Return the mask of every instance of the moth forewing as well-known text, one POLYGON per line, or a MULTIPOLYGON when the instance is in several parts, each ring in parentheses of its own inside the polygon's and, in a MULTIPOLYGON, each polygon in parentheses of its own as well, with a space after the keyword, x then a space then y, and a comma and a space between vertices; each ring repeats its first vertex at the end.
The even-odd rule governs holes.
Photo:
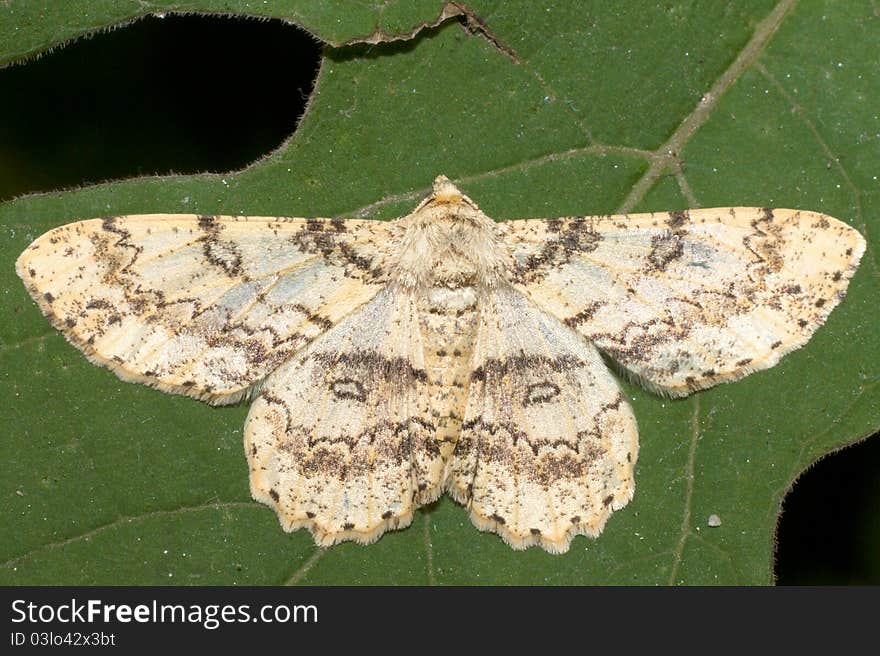
POLYGON ((796 210, 740 207, 691 210, 680 212, 520 221, 509 223, 507 240, 517 261, 513 285, 609 355, 650 390, 672 396, 680 396, 775 365, 784 354, 803 345, 839 302, 866 246, 860 234, 839 220, 818 213, 796 210))
POLYGON ((382 289, 381 264, 389 226, 380 222, 290 218, 177 215, 134 215, 82 221, 61 226, 36 239, 19 257, 16 269, 42 310, 66 338, 94 362, 108 367, 125 380, 144 383, 168 392, 186 394, 213 403, 234 402, 291 355, 382 289))

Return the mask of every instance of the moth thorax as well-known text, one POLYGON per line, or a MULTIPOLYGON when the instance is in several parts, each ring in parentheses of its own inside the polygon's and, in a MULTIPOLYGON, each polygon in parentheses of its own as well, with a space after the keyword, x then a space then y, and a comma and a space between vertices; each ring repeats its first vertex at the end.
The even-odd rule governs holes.
POLYGON ((423 289, 435 286, 458 288, 472 286, 494 286, 507 276, 512 260, 507 248, 500 240, 495 223, 476 209, 460 205, 453 207, 431 207, 413 214, 408 220, 393 269, 394 277, 406 287, 423 289))
POLYGON ((433 285, 453 288, 470 287, 481 282, 477 267, 468 259, 453 253, 447 253, 445 257, 436 258, 430 271, 430 280, 433 285))

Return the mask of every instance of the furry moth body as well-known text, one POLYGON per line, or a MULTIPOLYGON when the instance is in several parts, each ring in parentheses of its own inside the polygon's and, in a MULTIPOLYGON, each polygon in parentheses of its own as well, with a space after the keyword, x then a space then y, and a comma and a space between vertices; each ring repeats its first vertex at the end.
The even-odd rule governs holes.
POLYGON ((683 212, 494 222, 442 175, 415 211, 394 221, 176 215, 135 215, 83 221, 58 227, 35 240, 17 260, 17 272, 48 319, 93 362, 109 367, 121 378, 220 405, 254 397, 244 432, 252 495, 275 510, 285 531, 308 528, 319 545, 351 540, 369 544, 387 530, 408 526, 416 509, 445 492, 466 506, 479 529, 494 531, 515 549, 538 545, 551 552, 566 552, 574 535, 599 536, 609 515, 632 499, 639 436, 634 415, 599 353, 603 352, 651 391, 677 397, 775 365, 782 355, 804 344, 842 298, 866 245, 859 233, 836 219, 815 212, 748 208, 697 209, 683 212))

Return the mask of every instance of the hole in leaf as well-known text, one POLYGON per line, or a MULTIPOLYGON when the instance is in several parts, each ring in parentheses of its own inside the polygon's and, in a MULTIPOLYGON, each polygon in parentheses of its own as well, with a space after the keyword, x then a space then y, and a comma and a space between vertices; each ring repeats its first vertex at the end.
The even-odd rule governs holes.
POLYGON ((880 462, 880 434, 822 459, 800 477, 785 500, 777 535, 776 572, 777 585, 865 584, 880 584, 880 568, 876 546, 880 537, 875 510, 880 499, 880 478, 877 473, 880 462))
POLYGON ((215 172, 235 170, 274 150, 294 131, 312 90, 321 53, 320 45, 302 29, 277 21, 261 21, 215 17, 170 15, 165 18, 147 17, 123 28, 75 42, 41 58, 0 70, 0 185, 0 200, 20 194, 148 174, 215 172))

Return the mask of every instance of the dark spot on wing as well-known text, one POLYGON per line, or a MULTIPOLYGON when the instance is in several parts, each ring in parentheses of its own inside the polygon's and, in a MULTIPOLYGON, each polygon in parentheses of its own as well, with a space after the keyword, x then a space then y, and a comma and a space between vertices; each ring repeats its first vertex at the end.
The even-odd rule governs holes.
POLYGON ((669 219, 667 219, 666 223, 670 230, 675 231, 679 229, 689 221, 689 214, 685 211, 675 211, 669 213, 669 219))
POLYGON ((361 402, 365 402, 367 397, 365 389, 361 383, 351 378, 336 379, 330 383, 330 389, 337 398, 355 400, 361 402))
POLYGON ((206 232, 212 232, 216 230, 217 224, 216 220, 214 216, 207 215, 203 215, 198 217, 198 224, 200 228, 206 232))
POLYGON ((218 239, 212 233, 202 239, 203 254, 206 260, 213 265, 220 268, 230 277, 235 277, 241 275, 243 271, 243 259, 238 247, 235 243, 218 239))
POLYGON ((682 256, 684 251, 682 239, 677 233, 672 232, 653 236, 652 241, 652 246, 647 258, 650 263, 653 270, 658 271, 663 271, 672 262, 678 259, 682 256))
POLYGON ((523 402, 525 406, 541 404, 553 399, 560 394, 560 389, 558 385, 548 381, 541 382, 529 385, 526 390, 523 402))

